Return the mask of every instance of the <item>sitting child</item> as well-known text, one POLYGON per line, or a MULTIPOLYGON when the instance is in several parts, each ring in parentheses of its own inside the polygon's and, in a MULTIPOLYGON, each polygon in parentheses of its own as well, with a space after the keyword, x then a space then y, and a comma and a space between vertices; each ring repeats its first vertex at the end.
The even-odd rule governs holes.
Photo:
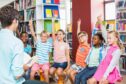
POLYGON ((90 80, 89 78, 88 84, 97 84, 95 83, 99 82, 99 84, 113 84, 117 82, 117 81, 121 79, 121 77, 119 67, 119 59, 121 54, 121 50, 123 49, 122 43, 121 45, 118 32, 113 31, 109 31, 111 32, 108 32, 107 39, 108 45, 110 46, 108 46, 105 54, 105 58, 103 60, 100 64, 97 70, 94 75, 90 80))
POLYGON ((32 49, 31 45, 28 44, 28 34, 26 32, 22 32, 20 35, 20 37, 24 45, 24 52, 25 52, 30 55, 31 55, 32 49))
POLYGON ((78 24, 77 35, 79 42, 79 46, 77 50, 76 56, 76 60, 75 64, 72 65, 70 71, 69 69, 68 73, 70 76, 70 80, 72 84, 73 84, 75 77, 75 75, 83 70, 86 66, 86 62, 84 61, 86 58, 89 52, 90 48, 90 47, 87 41, 88 41, 88 36, 86 32, 84 32, 80 31, 80 28, 81 20, 78 20, 78 24))
POLYGON ((69 46, 65 41, 64 43, 65 32, 62 30, 58 30, 57 32, 57 36, 55 36, 54 29, 54 24, 55 20, 53 18, 53 29, 52 27, 53 31, 52 35, 53 39, 54 53, 54 62, 50 70, 50 73, 53 77, 55 73, 55 71, 58 76, 58 81, 61 81, 62 83, 63 84, 64 81, 63 76, 63 74, 64 76, 63 71, 67 71, 68 70, 70 66, 70 61, 69 50, 69 46))
POLYGON ((93 37, 92 39, 93 43, 92 41, 93 45, 92 48, 90 50, 89 55, 88 55, 86 60, 87 66, 86 68, 75 76, 75 83, 73 84, 87 84, 87 80, 93 76, 97 69, 97 68, 101 61, 103 57, 103 52, 102 52, 104 48, 103 46, 104 38, 103 38, 101 33, 96 33, 93 37))
POLYGON ((52 51, 52 47, 51 43, 50 43, 46 40, 48 40, 48 33, 45 31, 42 32, 40 38, 42 39, 37 39, 37 38, 33 29, 33 25, 31 19, 29 23, 31 33, 36 43, 36 55, 38 58, 38 63, 35 63, 32 67, 31 71, 31 75, 30 79, 33 80, 36 72, 39 72, 41 70, 44 74, 45 80, 48 84, 49 82, 49 67, 50 65, 49 60, 50 52, 52 51))

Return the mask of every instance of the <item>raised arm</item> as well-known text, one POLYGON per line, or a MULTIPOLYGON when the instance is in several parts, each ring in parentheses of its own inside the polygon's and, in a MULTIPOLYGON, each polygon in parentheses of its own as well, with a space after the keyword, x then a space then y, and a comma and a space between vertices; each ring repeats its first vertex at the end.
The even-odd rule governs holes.
POLYGON ((37 38, 34 31, 32 19, 31 21, 30 19, 29 24, 29 28, 32 35, 35 41, 37 41, 37 38))
POLYGON ((54 26, 55 22, 55 19, 53 17, 52 22, 52 37, 54 42, 56 39, 55 32, 54 28, 55 30, 55 24, 54 26))
POLYGON ((81 19, 78 19, 77 24, 77 36, 78 34, 81 30, 80 31, 81 19))

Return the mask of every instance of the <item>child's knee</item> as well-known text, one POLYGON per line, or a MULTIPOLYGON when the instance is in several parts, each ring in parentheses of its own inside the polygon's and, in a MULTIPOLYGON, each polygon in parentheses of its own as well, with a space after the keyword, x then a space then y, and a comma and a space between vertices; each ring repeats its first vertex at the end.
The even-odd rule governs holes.
POLYGON ((57 70, 57 75, 62 75, 63 74, 63 70, 57 70))
POLYGON ((50 75, 54 74, 55 70, 51 68, 49 71, 50 75))
POLYGON ((76 73, 77 72, 73 71, 71 72, 70 73, 71 78, 72 77, 76 75, 76 73))

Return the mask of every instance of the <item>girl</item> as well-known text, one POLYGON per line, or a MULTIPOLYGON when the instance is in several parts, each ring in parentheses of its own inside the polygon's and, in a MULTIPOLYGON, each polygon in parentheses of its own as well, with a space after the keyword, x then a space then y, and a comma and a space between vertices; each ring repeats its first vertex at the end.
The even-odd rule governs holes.
POLYGON ((96 72, 92 78, 87 82, 90 84, 97 84, 98 81, 100 84, 109 84, 114 83, 119 80, 121 79, 121 77, 119 69, 119 60, 121 53, 121 51, 123 47, 121 43, 120 42, 119 36, 117 32, 113 31, 109 31, 111 32, 108 32, 108 36, 107 38, 109 46, 107 49, 107 51, 105 55, 106 55, 105 57, 99 66, 96 72))
POLYGON ((63 30, 58 30, 57 35, 57 37, 55 36, 54 31, 54 21, 56 20, 53 20, 53 29, 52 27, 53 31, 52 35, 53 39, 54 53, 54 64, 53 64, 51 69, 50 70, 50 74, 53 75, 54 75, 55 71, 57 71, 57 76, 58 74, 59 79, 62 78, 64 69, 65 71, 69 69, 70 65, 69 49, 69 45, 66 43, 64 41, 65 34, 63 30))
POLYGON ((79 83, 83 84, 87 84, 87 80, 94 75, 95 71, 96 71, 97 67, 101 61, 103 57, 102 58, 103 54, 103 51, 104 47, 103 46, 104 38, 103 38, 101 33, 97 33, 93 36, 92 40, 93 42, 93 45, 91 49, 90 50, 89 54, 86 59, 87 67, 82 71, 75 76, 75 83, 73 84, 81 84, 79 83))

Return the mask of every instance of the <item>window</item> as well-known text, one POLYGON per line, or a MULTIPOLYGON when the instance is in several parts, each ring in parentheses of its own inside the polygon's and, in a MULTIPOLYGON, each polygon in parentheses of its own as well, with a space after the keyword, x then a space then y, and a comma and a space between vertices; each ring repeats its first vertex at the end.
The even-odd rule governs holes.
POLYGON ((105 18, 104 16, 105 20, 114 20, 116 16, 116 9, 114 0, 105 0, 104 5, 105 12, 104 10, 105 14, 104 12, 105 18))

